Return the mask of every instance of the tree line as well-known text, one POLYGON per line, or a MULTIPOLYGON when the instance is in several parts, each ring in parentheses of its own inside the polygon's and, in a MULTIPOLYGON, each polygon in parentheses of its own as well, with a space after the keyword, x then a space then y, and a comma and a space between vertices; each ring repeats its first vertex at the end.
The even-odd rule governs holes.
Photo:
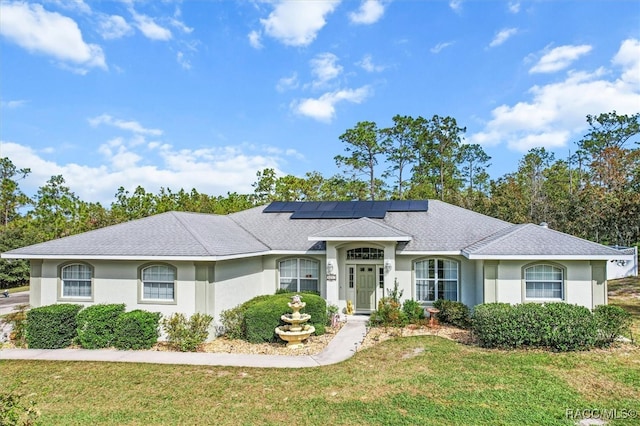
MULTIPOLYGON (((640 236, 640 114, 622 115, 612 112, 586 116, 588 131, 576 144, 577 150, 565 159, 556 159, 554 154, 542 148, 531 149, 519 161, 516 170, 492 180, 487 172, 491 159, 480 145, 464 143, 465 128, 459 126, 454 118, 435 115, 430 118, 395 115, 390 127, 380 127, 373 121, 361 121, 338 137, 344 145, 344 153, 333 158, 342 173, 327 177, 314 170, 301 177, 290 175, 278 176, 273 169, 258 170, 251 194, 228 193, 224 196, 212 196, 192 190, 161 188, 157 193, 148 192, 140 185, 132 192, 119 187, 110 206, 81 200, 67 185, 62 175, 53 176, 30 198, 20 188, 20 182, 32 172, 27 168, 17 168, 9 158, 0 158, 0 205, 2 216, 0 231, 0 252, 168 211, 184 211, 219 214, 229 214, 273 201, 378 200, 395 199, 437 199, 513 223, 547 223, 551 228, 604 244, 628 246, 639 245, 640 236)), ((28 263, 20 260, 0 260, 0 287, 18 286, 28 282, 28 263)))

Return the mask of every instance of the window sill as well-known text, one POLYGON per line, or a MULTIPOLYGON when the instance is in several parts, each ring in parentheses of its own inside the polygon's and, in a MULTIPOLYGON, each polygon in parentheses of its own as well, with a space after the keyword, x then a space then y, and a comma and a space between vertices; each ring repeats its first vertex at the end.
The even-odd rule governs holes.
POLYGON ((157 299, 142 299, 138 300, 139 305, 140 304, 157 305, 176 305, 177 301, 174 299, 175 300, 157 299))
POLYGON ((64 297, 60 297, 56 300, 59 302, 92 302, 94 301, 93 297, 82 297, 62 296, 64 297))

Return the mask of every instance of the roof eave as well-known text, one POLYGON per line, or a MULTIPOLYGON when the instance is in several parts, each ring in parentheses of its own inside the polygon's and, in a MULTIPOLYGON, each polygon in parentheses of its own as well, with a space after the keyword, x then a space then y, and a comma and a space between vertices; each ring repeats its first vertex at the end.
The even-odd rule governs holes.
POLYGON ((413 237, 407 236, 396 236, 374 237, 336 237, 316 236, 307 237, 309 241, 337 241, 341 242, 348 241, 360 242, 361 241, 367 242, 384 241, 391 241, 400 242, 411 241, 413 237))
POLYGON ((616 257, 615 255, 570 255, 566 254, 560 255, 545 254, 531 255, 495 255, 471 254, 463 252, 462 254, 470 260, 609 260, 616 257))

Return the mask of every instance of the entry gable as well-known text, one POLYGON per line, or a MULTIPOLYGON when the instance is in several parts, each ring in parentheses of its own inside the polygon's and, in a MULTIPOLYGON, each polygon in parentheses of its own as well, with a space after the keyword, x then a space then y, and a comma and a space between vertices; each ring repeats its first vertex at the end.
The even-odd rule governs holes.
POLYGON ((338 226, 332 227, 317 233, 308 237, 309 241, 350 241, 354 240, 363 241, 411 241, 412 236, 407 234, 392 227, 368 218, 364 217, 338 226))

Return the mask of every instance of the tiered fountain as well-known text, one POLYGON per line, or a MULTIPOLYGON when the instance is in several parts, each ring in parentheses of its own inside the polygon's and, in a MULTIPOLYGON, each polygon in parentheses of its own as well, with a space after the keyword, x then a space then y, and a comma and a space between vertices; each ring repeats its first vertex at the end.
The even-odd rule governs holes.
POLYGON ((283 314, 280 319, 289 324, 276 327, 275 332, 281 339, 287 342, 287 347, 292 348, 300 348, 304 346, 302 342, 308 338, 311 334, 315 332, 315 328, 312 325, 304 324, 312 317, 308 314, 301 314, 299 311, 307 305, 301 301, 301 296, 295 295, 288 304, 293 312, 290 314, 283 314))

